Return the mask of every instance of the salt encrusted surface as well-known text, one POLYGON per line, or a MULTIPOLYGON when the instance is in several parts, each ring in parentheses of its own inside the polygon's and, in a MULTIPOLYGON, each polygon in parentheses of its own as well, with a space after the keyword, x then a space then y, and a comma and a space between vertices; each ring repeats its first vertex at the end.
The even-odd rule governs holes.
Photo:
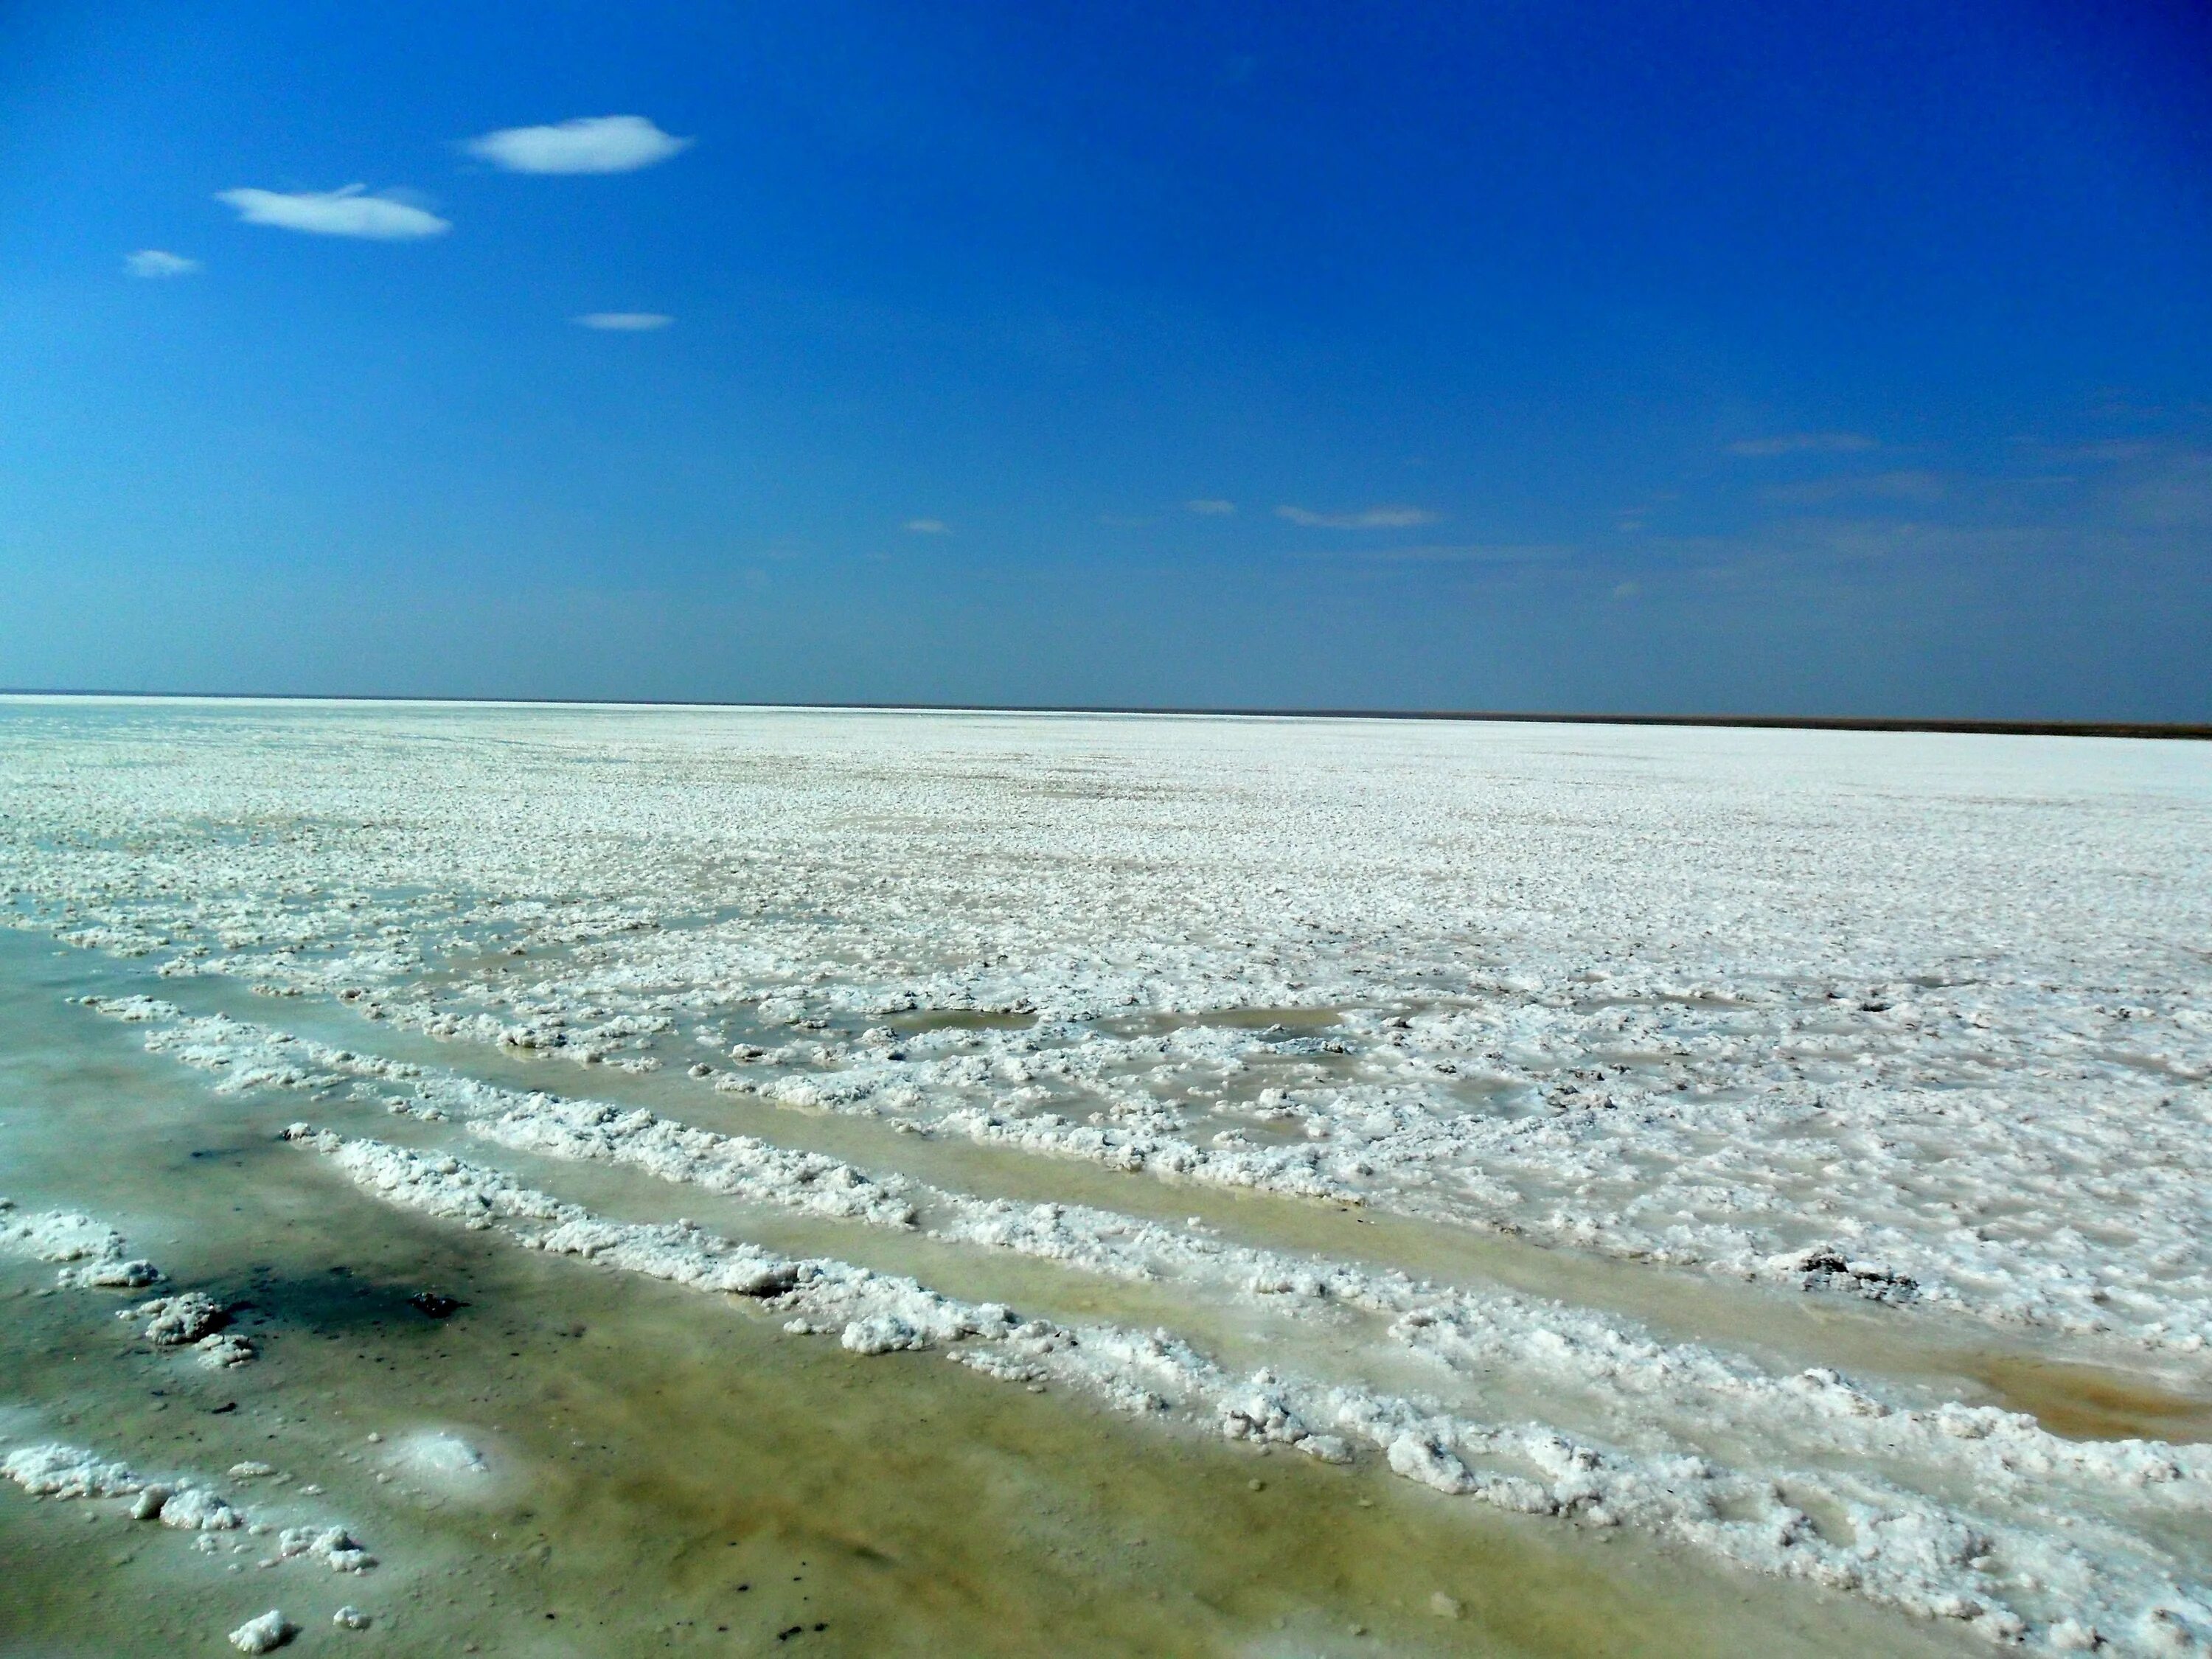
POLYGON ((283 1528, 185 1476, 158 1478, 139 1474, 125 1462, 105 1460, 91 1450, 62 1443, 40 1443, 15 1447, 0 1459, 0 1474, 33 1497, 62 1499, 131 1499, 129 1517, 192 1532, 251 1532, 274 1539, 260 1565, 271 1567, 294 1559, 314 1560, 341 1572, 363 1572, 377 1565, 376 1560, 343 1526, 315 1525, 283 1528))
POLYGON ((126 1239, 115 1230, 84 1213, 57 1211, 25 1215, 12 1200, 0 1198, 0 1254, 62 1264, 57 1280, 62 1288, 138 1289, 158 1282, 164 1276, 150 1261, 129 1256, 126 1239))
POLYGON ((1996 1641, 2063 1646, 2064 1620, 2081 1621, 2113 1644, 2154 1652, 2212 1637, 2212 1607, 2199 1590, 2174 1583, 2158 1552, 2112 1528, 2081 1535, 1957 1511, 1866 1473, 1814 1468, 1744 1473, 1650 1436, 1633 1450, 1564 1434, 1542 1424, 1478 1423, 1418 1400, 1266 1370, 1240 1379, 1169 1333, 1028 1319, 1002 1304, 961 1303, 907 1279, 822 1258, 796 1260, 708 1233, 694 1224, 611 1222, 474 1162, 341 1135, 301 1123, 286 1136, 328 1157, 358 1185, 384 1200, 483 1230, 498 1229, 524 1245, 698 1289, 763 1299, 795 1334, 838 1333, 843 1347, 866 1355, 951 1345, 951 1357, 994 1378, 1076 1387, 1127 1412, 1172 1413, 1235 1439, 1287 1445, 1332 1463, 1375 1455, 1395 1474, 1446 1494, 1597 1528, 1630 1524, 1675 1537, 1735 1564, 1849 1591, 1922 1615, 1964 1620, 1996 1641))
MULTIPOLYGON (((349 1076, 404 1085, 416 1115, 455 1122, 473 1136, 540 1155, 630 1166, 664 1180, 763 1204, 1030 1256, 1122 1280, 1179 1285, 1328 1321, 1347 1308, 1388 1320, 1384 1337, 1448 1372, 1533 1398, 1632 1438, 1655 1425, 1707 1440, 1755 1435, 1763 1445, 1822 1462, 1845 1455, 1920 1469, 1940 1468, 1981 1494, 2026 1498, 2055 1480, 2163 1509, 2212 1513, 2212 1449, 2139 1442, 2082 1443, 2053 1437, 2021 1413, 1953 1403, 1920 1410, 1823 1367, 1779 1376, 1746 1358, 1700 1345, 1656 1341, 1632 1322, 1508 1292, 1441 1287, 1356 1263, 1230 1243, 1201 1232, 1082 1205, 989 1200, 674 1121, 646 1110, 501 1088, 436 1068, 390 1065, 251 1023, 219 1017, 188 1020, 173 1010, 149 1030, 147 1044, 222 1077, 318 1093, 349 1076)), ((197 1331, 222 1310, 190 1292, 146 1305, 197 1331)))
MULTIPOLYGON (((128 996, 102 1005, 229 1091, 339 1088, 482 1142, 599 1163, 856 1226, 899 1229, 1186 1292, 1262 1304, 1332 1344, 1285 1347, 1290 1393, 1225 1422, 1297 1424, 1443 1490, 1472 1481, 1490 1501, 1651 1525, 1777 1571, 1851 1560, 1866 1594, 2045 1641, 2160 1650, 2195 1639, 2206 1468, 2195 1449, 2058 1441, 2027 1419, 1814 1370, 1784 1376, 1722 1346, 1662 1341, 1612 1316, 1271 1251, 1079 1206, 1006 1205, 871 1168, 589 1100, 588 1067, 669 1073, 665 1083, 1168 1179, 1316 1195, 1871 1304, 1950 1322, 2105 1345, 2193 1375, 2211 1328, 2212 759, 2201 746, 1863 734, 708 712, 178 708, 101 717, 33 704, 0 723, 0 884, 30 925, 170 978, 227 975, 274 997, 334 998, 363 1017, 356 1050, 128 996), (1354 1331, 1435 1381, 1438 1401, 1386 1443, 1342 1419, 1335 1397, 1401 1399, 1320 1367, 1354 1331), (1669 1457, 1772 1492, 1719 1525, 1633 1494, 1701 1490, 1669 1457), (538 1094, 491 1088, 467 1074, 489 1048, 588 1068, 538 1094), (450 1070, 377 1055, 385 1024, 448 1040, 450 1070), (1606 1497, 1576 1501, 1546 1436, 1598 1460, 1606 1497), (1765 1516, 1768 1559, 1729 1528, 1765 1516)), ((942 1335, 927 1302, 837 1322, 856 1352, 939 1340, 997 1376, 1044 1376, 1011 1335, 942 1335)), ((1082 1348, 1095 1388, 1219 1401, 1189 1384, 1132 1382, 1159 1359, 1103 1335, 1082 1348)), ((710 1283, 781 1269, 733 1243, 696 1269, 710 1283)))
POLYGON ((84 945, 289 992, 341 992, 382 1017, 596 1063, 646 1066, 676 1030, 732 1024, 762 1057, 720 1076, 787 1104, 906 1117, 1006 1145, 1199 1180, 1346 1195, 1618 1253, 2197 1349, 2212 1316, 2206 1212, 2212 772, 2198 746, 1906 735, 781 714, 179 709, 151 722, 9 720, 0 882, 40 923, 84 945), (1347 1010, 1326 1032, 1206 1024, 1221 1009, 1347 1010), (1024 1030, 902 1030, 902 1017, 958 1008, 1035 1016, 1024 1030), (457 954, 476 969, 431 988, 422 969, 457 954))

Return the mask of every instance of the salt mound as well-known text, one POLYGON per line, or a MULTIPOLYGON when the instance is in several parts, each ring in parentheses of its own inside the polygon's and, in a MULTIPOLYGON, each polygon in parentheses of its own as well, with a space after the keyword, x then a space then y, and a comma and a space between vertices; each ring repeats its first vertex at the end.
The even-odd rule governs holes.
POLYGON ((58 1279, 62 1288, 141 1288, 158 1282, 163 1275, 152 1262, 127 1257, 125 1240, 118 1231, 80 1212, 50 1212, 31 1216, 20 1215, 13 1200, 0 1198, 0 1253, 52 1262, 85 1264, 77 1267, 64 1267, 58 1279))
POLYGON ((99 1461, 92 1452, 78 1448, 52 1443, 16 1449, 0 1462, 0 1473, 33 1496, 64 1498, 105 1498, 131 1495, 140 1491, 143 1485, 124 1463, 99 1461))
POLYGON ((228 1638, 233 1646, 243 1653, 257 1655, 270 1652, 286 1644, 296 1629, 288 1622, 279 1610, 272 1609, 229 1632, 228 1638))
POLYGON ((227 1369, 250 1362, 258 1357, 258 1351, 251 1341, 239 1335, 226 1332, 206 1336, 193 1345, 203 1365, 214 1370, 227 1369))
POLYGON ((149 1320, 143 1335, 157 1346, 172 1347, 196 1344, 216 1332, 229 1322, 228 1310, 212 1298, 198 1291, 187 1291, 175 1296, 155 1298, 138 1306, 133 1312, 149 1320))

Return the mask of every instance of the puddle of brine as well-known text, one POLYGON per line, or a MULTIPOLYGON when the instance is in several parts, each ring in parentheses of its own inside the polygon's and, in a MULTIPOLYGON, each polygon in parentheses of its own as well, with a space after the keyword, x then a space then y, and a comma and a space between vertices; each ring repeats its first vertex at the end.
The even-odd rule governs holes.
POLYGON ((1960 1369, 1994 1392, 2005 1409, 2028 1413, 2052 1434, 2075 1440, 2153 1439, 2173 1443, 2212 1441, 2212 1400, 2170 1391, 2141 1376, 2093 1366, 2017 1355, 1984 1355, 1972 1358, 1960 1369))
POLYGON ((918 1010, 883 1016, 878 1023, 888 1024, 902 1035, 914 1035, 939 1030, 1024 1030, 1036 1024, 1035 1013, 996 1011, 954 1009, 951 1010, 918 1010))

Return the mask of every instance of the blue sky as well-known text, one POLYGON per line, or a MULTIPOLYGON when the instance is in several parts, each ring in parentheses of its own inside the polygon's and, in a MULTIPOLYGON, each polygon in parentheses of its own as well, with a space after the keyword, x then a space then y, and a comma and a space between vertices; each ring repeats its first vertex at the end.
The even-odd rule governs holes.
POLYGON ((2212 23, 2181 4, 1212 6, 106 4, 0 9, 0 684, 196 690, 717 698, 1681 710, 2205 720, 2212 707, 2212 23))

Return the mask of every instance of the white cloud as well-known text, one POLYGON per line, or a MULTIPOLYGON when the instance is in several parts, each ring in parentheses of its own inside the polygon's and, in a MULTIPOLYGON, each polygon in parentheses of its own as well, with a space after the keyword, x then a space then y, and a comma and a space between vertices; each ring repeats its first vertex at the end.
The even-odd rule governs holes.
POLYGON ((945 535, 951 533, 950 526, 939 520, 927 518, 918 518, 906 521, 902 527, 909 532, 930 535, 945 535))
POLYGON ((1809 505, 1851 499, 1891 500, 1925 504, 1943 499, 1947 492, 1944 479, 1932 471, 1900 470, 1863 477, 1820 479, 1771 488, 1761 492, 1765 499, 1783 504, 1809 505))
POLYGON ((577 324, 593 330, 614 331, 650 331, 668 326, 676 319, 672 316, 662 313, 623 312, 586 313, 571 319, 577 324))
POLYGON ((179 276, 198 272, 204 267, 199 260, 158 249, 144 249, 130 253, 125 259, 125 269, 131 276, 143 278, 162 278, 179 276))
POLYGON ((1235 502, 1224 499, 1211 498, 1200 498, 1186 501, 1184 505, 1189 512, 1203 516, 1232 516, 1237 510, 1235 502))
POLYGON ((370 196, 356 183, 334 191, 285 193, 252 188, 234 189, 217 193, 216 198, 236 210, 242 222, 272 226, 311 234, 387 240, 414 240, 442 234, 451 228, 450 222, 420 207, 388 195, 370 196))
POLYGON ((634 171, 664 161, 690 147, 695 140, 668 135, 648 118, 633 114, 573 119, 556 125, 520 127, 497 131, 466 142, 470 154, 508 171, 544 174, 617 173, 634 171))
POLYGON ((1299 549, 1292 556, 1328 561, 1354 561, 1364 563, 1428 563, 1531 564, 1571 559, 1577 550, 1573 545, 1564 544, 1430 544, 1379 548, 1370 545, 1348 548, 1338 544, 1322 550, 1309 546, 1299 549))
POLYGON ((1844 432, 1794 434, 1739 441, 1727 446, 1729 453, 1748 457, 1769 457, 1806 453, 1835 453, 1863 452, 1878 447, 1876 441, 1863 434, 1844 432))
POLYGON ((1379 529, 1411 527, 1435 521, 1437 514, 1419 507, 1400 505, 1376 506, 1358 512, 1341 514, 1316 513, 1298 506, 1286 505, 1276 507, 1277 516, 1303 526, 1341 529, 1379 529))

